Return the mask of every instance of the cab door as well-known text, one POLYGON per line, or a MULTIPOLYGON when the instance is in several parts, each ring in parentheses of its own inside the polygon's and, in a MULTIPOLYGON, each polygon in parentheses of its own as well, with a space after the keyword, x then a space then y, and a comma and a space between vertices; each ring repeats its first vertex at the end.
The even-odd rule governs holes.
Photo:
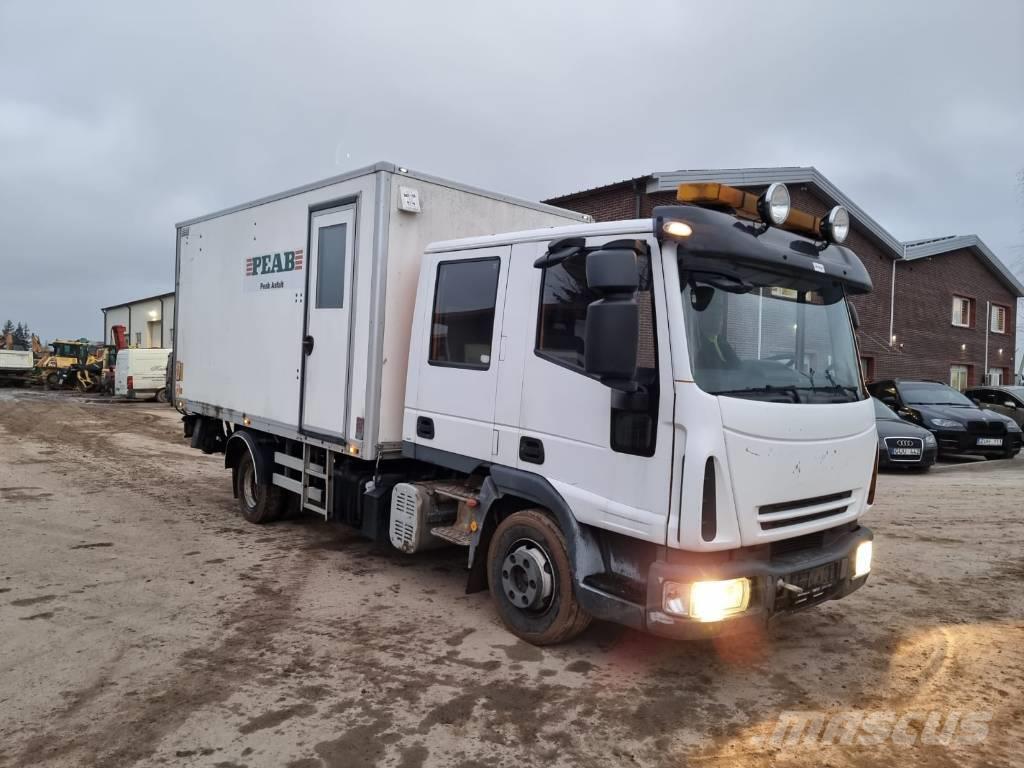
POLYGON ((430 302, 423 302, 422 311, 428 314, 415 326, 426 330, 426 364, 419 366, 414 431, 418 445, 488 461, 493 460, 498 448, 494 424, 502 312, 504 308, 510 246, 500 246, 434 256, 423 268, 431 271, 429 286, 430 302))
MULTIPOLYGON (((587 375, 583 368, 587 306, 599 297, 586 287, 586 256, 581 254, 552 267, 532 269, 526 294, 530 309, 524 349, 517 468, 544 476, 564 498, 578 521, 645 540, 664 544, 670 508, 673 446, 673 394, 665 312, 658 312, 656 296, 663 295, 660 270, 653 269, 649 257, 641 259, 639 367, 641 382, 651 398, 646 412, 627 412, 615 407, 612 389, 587 375)), ((531 264, 547 250, 547 244, 525 243, 513 248, 513 262, 531 264)), ((587 247, 623 237, 587 238, 587 247)))

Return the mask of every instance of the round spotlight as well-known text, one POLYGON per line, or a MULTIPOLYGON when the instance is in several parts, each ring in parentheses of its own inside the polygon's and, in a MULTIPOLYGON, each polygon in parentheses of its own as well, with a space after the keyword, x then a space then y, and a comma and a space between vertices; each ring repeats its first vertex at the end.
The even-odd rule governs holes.
POLYGON ((780 226, 785 223, 789 215, 791 207, 791 199, 787 187, 780 183, 772 183, 758 201, 758 210, 764 222, 776 226, 780 226))
POLYGON ((843 206, 834 206, 821 224, 822 233, 826 239, 834 243, 839 244, 843 243, 847 238, 850 230, 850 220, 848 212, 843 206))
POLYGON ((662 228, 663 232, 670 237, 679 238, 689 237, 693 231, 691 226, 685 222, 677 220, 671 220, 664 222, 662 228))

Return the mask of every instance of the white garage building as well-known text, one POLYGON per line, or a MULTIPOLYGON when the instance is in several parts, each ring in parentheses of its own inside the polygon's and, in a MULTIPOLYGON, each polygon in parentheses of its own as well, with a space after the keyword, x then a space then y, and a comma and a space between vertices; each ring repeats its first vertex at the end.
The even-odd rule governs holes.
POLYGON ((172 292, 102 308, 104 319, 104 343, 110 344, 114 343, 111 327, 117 325, 125 326, 128 346, 143 348, 171 348, 173 344, 173 333, 175 294, 172 292))

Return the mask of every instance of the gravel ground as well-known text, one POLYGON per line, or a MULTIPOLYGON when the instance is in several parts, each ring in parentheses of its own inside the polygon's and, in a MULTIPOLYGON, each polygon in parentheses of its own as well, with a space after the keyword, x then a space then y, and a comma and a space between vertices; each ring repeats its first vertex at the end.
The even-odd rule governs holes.
POLYGON ((187 448, 175 413, 164 405, 95 403, 69 394, 5 391, 0 398, 0 766, 182 766, 323 768, 473 766, 888 765, 1004 765, 1024 763, 1024 515, 1024 461, 990 462, 880 478, 878 503, 866 523, 876 528, 875 571, 867 586, 848 598, 781 620, 764 635, 714 643, 676 643, 599 623, 573 644, 541 650, 519 642, 501 628, 485 594, 465 595, 461 551, 410 557, 380 551, 341 528, 306 518, 255 528, 238 517, 221 460, 187 448), (824 738, 780 738, 787 711, 825 717, 824 738), (856 722, 848 735, 829 730, 845 716, 856 722))

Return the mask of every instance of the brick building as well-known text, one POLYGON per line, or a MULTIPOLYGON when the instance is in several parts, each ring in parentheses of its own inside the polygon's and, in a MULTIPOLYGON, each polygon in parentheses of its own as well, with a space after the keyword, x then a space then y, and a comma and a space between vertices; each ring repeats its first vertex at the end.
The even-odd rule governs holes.
POLYGON ((857 252, 872 278, 875 291, 865 296, 853 297, 861 322, 858 334, 865 376, 870 380, 899 376, 927 377, 962 387, 983 383, 986 374, 1005 383, 1013 382, 1016 299, 1024 295, 1024 287, 976 235, 949 237, 905 243, 896 239, 812 166, 660 172, 545 200, 550 204, 589 214, 597 221, 650 217, 654 206, 674 203, 676 189, 681 183, 719 182, 760 193, 773 181, 787 184, 794 206, 820 217, 835 205, 844 205, 851 215, 851 232, 845 244, 857 252))

